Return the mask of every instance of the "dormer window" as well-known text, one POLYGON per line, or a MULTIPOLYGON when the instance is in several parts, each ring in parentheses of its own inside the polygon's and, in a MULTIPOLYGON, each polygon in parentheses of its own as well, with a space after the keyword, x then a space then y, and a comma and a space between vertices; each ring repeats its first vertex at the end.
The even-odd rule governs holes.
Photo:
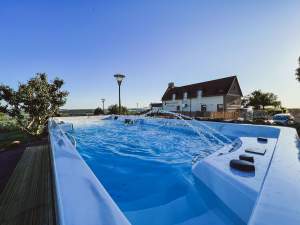
POLYGON ((175 92, 172 96, 172 100, 175 101, 176 97, 176 96, 175 92))
POLYGON ((184 92, 184 100, 188 99, 187 98, 188 93, 186 92, 184 92))
POLYGON ((198 98, 201 98, 202 96, 202 90, 198 90, 198 98))

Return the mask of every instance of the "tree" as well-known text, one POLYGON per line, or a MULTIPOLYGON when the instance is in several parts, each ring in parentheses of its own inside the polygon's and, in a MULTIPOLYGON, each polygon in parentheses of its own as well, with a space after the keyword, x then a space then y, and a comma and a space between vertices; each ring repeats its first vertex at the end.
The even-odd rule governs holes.
POLYGON ((242 100, 242 105, 245 107, 252 106, 256 109, 258 109, 262 106, 263 110, 267 106, 281 107, 281 103, 278 99, 278 98, 275 94, 266 92, 267 93, 264 93, 260 90, 255 90, 257 91, 253 91, 250 95, 245 96, 242 100))
POLYGON ((65 82, 57 77, 52 83, 48 82, 47 75, 44 73, 37 73, 35 77, 31 78, 26 84, 19 84, 18 89, 14 90, 8 86, 4 85, 0 85, 0 111, 7 114, 15 119, 19 128, 31 135, 38 136, 42 134, 46 125, 48 118, 57 115, 60 107, 66 103, 66 97, 68 96, 68 92, 60 90, 64 83, 65 82))
POLYGON ((97 107, 94 111, 94 115, 99 115, 104 114, 103 110, 99 107, 97 107))
MULTIPOLYGON (((115 105, 112 105, 108 107, 108 113, 111 114, 119 114, 119 107, 116 103, 115 105)), ((122 106, 121 107, 121 114, 128 114, 128 109, 126 107, 122 106)))
POLYGON ((242 97, 241 101, 241 105, 244 107, 246 107, 250 106, 249 103, 249 99, 250 95, 249 95, 242 97))
POLYGON ((300 56, 298 60, 299 62, 299 66, 296 70, 296 78, 300 83, 300 56))

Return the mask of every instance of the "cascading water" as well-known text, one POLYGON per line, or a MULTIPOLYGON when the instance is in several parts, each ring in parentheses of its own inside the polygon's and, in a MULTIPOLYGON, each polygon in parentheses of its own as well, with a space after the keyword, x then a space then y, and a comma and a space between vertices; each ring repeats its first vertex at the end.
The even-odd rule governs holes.
MULTIPOLYGON (((143 115, 144 116, 145 116, 152 113, 161 113, 173 115, 182 121, 196 133, 197 133, 200 138, 206 143, 211 150, 208 154, 208 155, 212 153, 216 150, 224 146, 228 146, 229 151, 236 149, 238 143, 237 140, 232 141, 232 140, 227 137, 220 132, 216 130, 205 124, 198 121, 199 126, 194 126, 185 119, 188 119, 192 121, 194 120, 194 119, 190 117, 181 115, 181 114, 168 111, 164 110, 158 110, 155 112, 154 110, 150 110, 150 111, 143 115), (217 141, 219 145, 214 144, 210 141, 208 137, 210 137, 217 141)), ((200 154, 196 155, 192 161, 194 163, 198 161, 200 157, 199 158, 200 154)))
MULTIPOLYGON (((181 120, 183 121, 190 127, 201 137, 203 136, 199 134, 201 134, 202 133, 213 138, 214 139, 222 145, 231 144, 232 142, 233 141, 221 133, 214 129, 208 126, 203 123, 199 122, 199 125, 203 126, 206 129, 204 129, 201 127, 196 127, 189 123, 183 118, 181 114, 176 113, 163 110, 159 110, 162 112, 166 114, 170 114, 175 116, 181 120), (229 143, 227 143, 225 142, 215 135, 214 134, 214 133, 221 137, 229 143), (212 132, 208 132, 208 130, 210 131, 212 132)), ((185 117, 191 120, 195 120, 193 118, 186 116, 185 117)))
MULTIPOLYGON (((198 129, 191 124, 189 123, 179 114, 173 113, 169 113, 175 116, 185 123, 185 124, 193 130, 194 130, 195 134, 196 132, 200 138, 209 146, 213 145, 212 144, 208 139, 203 133, 203 131, 198 129)), ((167 113, 167 111, 162 111, 165 113, 167 113)))

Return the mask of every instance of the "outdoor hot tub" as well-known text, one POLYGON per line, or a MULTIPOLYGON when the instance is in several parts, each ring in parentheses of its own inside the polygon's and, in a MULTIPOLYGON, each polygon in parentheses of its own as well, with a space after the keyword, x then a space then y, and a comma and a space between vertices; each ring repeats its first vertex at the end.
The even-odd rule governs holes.
POLYGON ((162 225, 180 224, 184 225, 197 224, 284 224, 299 224, 300 209, 297 205, 300 199, 299 186, 300 168, 298 138, 295 130, 290 128, 246 125, 171 119, 163 119, 129 116, 98 116, 91 117, 53 118, 49 120, 49 134, 51 143, 52 161, 55 183, 58 221, 61 225, 78 224, 121 224, 162 225), (255 172, 244 172, 229 167, 230 161, 245 153, 254 157, 255 172), (249 150, 264 150, 264 154, 249 153, 249 150))

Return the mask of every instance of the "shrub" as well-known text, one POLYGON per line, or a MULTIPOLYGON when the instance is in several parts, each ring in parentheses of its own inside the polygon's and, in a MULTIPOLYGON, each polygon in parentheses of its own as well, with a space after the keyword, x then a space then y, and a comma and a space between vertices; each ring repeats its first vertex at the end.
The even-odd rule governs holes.
POLYGON ((17 125, 16 120, 15 120, 7 115, 3 114, 5 113, 0 113, 0 132, 12 131, 18 129, 17 125))
MULTIPOLYGON (((108 107, 108 113, 111 114, 119 114, 119 106, 116 104, 114 105, 112 105, 108 107)), ((121 112, 120 114, 128 114, 128 109, 126 107, 122 106, 121 107, 121 112)))
POLYGON ((0 85, 0 111, 4 112, 15 119, 16 123, 21 130, 33 136, 38 136, 42 134, 45 128, 48 118, 54 116, 58 113, 59 108, 65 104, 68 92, 64 91, 61 91, 64 81, 60 79, 56 78, 52 83, 48 82, 47 75, 43 73, 38 73, 35 77, 31 79, 25 84, 19 84, 18 90, 14 90, 8 86, 4 85, 0 85), (1 106, 1 102, 6 104, 1 106))
POLYGON ((103 110, 99 107, 94 110, 94 115, 103 115, 104 114, 103 110))
POLYGON ((266 110, 268 114, 268 115, 272 116, 276 114, 285 113, 288 111, 284 108, 279 109, 275 109, 269 108, 271 109, 266 109, 266 110))

